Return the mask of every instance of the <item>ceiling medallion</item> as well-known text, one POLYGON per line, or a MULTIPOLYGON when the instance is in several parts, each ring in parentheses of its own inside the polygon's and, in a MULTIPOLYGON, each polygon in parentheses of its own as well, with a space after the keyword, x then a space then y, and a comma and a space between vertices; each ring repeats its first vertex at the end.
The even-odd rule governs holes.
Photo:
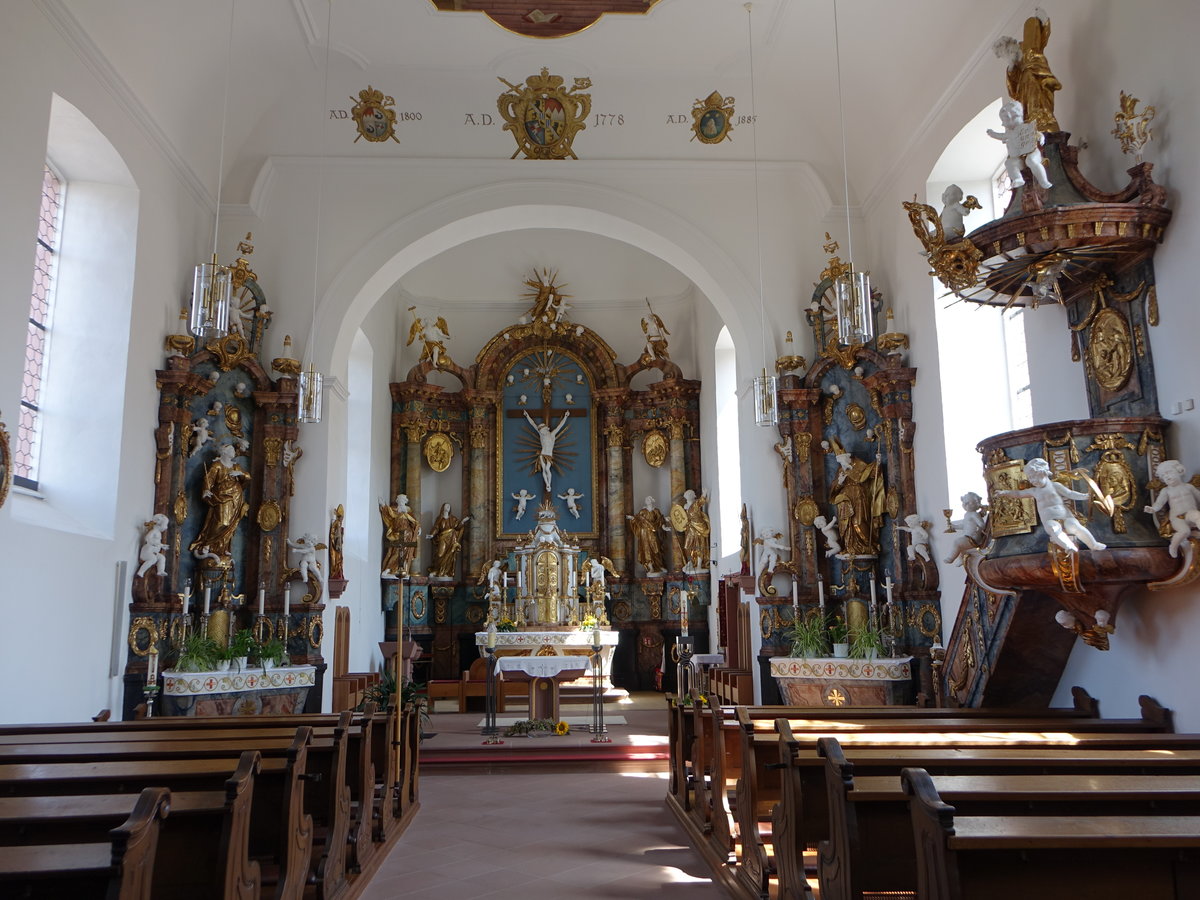
POLYGON ((659 0, 609 0, 605 2, 580 3, 576 0, 527 0, 521 3, 510 0, 431 0, 434 6, 441 12, 482 12, 502 28, 527 37, 554 38, 575 34, 588 28, 607 13, 636 14, 646 15, 659 0))
POLYGON ((733 120, 735 113, 734 100, 732 96, 724 97, 718 92, 714 91, 705 100, 696 100, 692 109, 693 121, 693 138, 707 144, 720 143, 729 136, 733 128, 733 120))
POLYGON ((529 159, 578 159, 571 146, 575 135, 586 127, 585 121, 591 110, 591 95, 580 92, 592 86, 591 78, 577 77, 570 89, 563 88, 564 78, 550 73, 544 66, 540 74, 528 77, 523 87, 499 78, 510 89, 498 97, 497 104, 500 115, 507 121, 503 128, 512 132, 518 146, 511 159, 522 153, 529 159))

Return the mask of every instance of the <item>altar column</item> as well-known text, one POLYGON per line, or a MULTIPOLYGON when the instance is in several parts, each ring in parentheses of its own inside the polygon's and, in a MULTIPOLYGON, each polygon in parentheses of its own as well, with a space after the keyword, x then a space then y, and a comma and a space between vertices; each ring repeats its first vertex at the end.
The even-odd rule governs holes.
MULTIPOLYGON (((664 507, 667 513, 674 504, 681 502, 686 489, 686 463, 684 437, 685 422, 681 419, 673 418, 669 422, 670 448, 670 488, 671 496, 664 507)), ((681 570, 685 562, 678 551, 680 546, 678 534, 672 530, 672 539, 669 543, 668 553, 671 571, 681 570)))
POLYGON ((608 551, 617 572, 626 572, 626 524, 624 452, 626 430, 617 416, 610 416, 605 429, 608 457, 607 499, 608 519, 608 551))
MULTIPOLYGON (((421 502, 421 442, 427 431, 425 424, 415 423, 407 423, 402 426, 406 437, 405 458, 406 467, 405 474, 405 488, 404 492, 408 497, 410 509, 419 517, 422 509, 421 502)), ((414 563, 419 561, 419 551, 418 556, 414 563)))
POLYGON ((481 571, 486 567, 485 554, 488 549, 488 539, 492 531, 487 492, 489 468, 487 450, 492 427, 488 420, 488 408, 494 408, 495 398, 486 400, 471 398, 468 413, 468 462, 470 467, 468 481, 468 503, 473 525, 468 531, 466 572, 474 573, 481 571))

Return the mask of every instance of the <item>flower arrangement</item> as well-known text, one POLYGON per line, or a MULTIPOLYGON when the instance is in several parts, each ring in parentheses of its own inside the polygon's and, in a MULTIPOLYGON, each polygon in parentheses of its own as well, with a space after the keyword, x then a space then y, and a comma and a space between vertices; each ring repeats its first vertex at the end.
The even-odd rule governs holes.
POLYGON ((587 614, 581 621, 579 630, 588 631, 595 629, 598 623, 597 618, 591 614, 587 614))
POLYGON ((564 721, 558 721, 548 718, 541 719, 528 719, 517 721, 505 730, 504 735, 509 737, 518 736, 562 735, 569 734, 569 725, 564 721))
POLYGON ((517 631, 517 626, 515 621, 507 615, 502 615, 496 623, 496 630, 499 632, 504 632, 509 633, 517 631))

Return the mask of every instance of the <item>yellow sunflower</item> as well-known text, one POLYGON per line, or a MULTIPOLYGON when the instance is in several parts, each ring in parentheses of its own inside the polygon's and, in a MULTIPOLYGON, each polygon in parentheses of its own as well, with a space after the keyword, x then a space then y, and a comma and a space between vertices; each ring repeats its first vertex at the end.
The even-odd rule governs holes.
POLYGON ((554 734, 561 736, 569 734, 570 731, 570 727, 568 723, 564 721, 560 721, 555 725, 554 734))

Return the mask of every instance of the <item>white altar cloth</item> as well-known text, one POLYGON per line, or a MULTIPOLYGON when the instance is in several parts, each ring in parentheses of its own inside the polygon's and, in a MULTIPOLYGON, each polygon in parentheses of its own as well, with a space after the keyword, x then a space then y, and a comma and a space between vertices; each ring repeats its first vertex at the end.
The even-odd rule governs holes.
POLYGON ((555 656, 542 656, 540 657, 497 657, 497 666, 502 678, 504 672, 519 671, 533 678, 552 678, 565 671, 576 671, 583 669, 588 672, 592 671, 589 657, 555 656))

